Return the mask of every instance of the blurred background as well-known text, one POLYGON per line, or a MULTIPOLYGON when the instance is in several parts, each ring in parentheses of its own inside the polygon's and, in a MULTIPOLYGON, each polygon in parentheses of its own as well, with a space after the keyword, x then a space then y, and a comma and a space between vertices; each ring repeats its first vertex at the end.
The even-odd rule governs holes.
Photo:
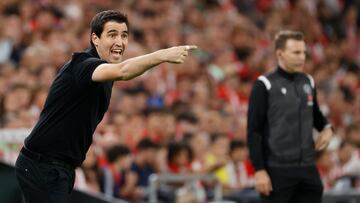
POLYGON ((327 194, 346 194, 351 190, 359 202, 360 192, 360 136, 360 1, 352 0, 126 0, 0 0, 0 159, 3 164, 13 165, 25 137, 37 121, 51 84, 62 65, 71 58, 73 52, 80 52, 89 47, 90 35, 89 23, 97 12, 109 9, 119 10, 127 14, 130 22, 130 40, 124 58, 129 58, 172 46, 187 44, 195 44, 200 48, 192 52, 183 65, 162 64, 134 80, 114 83, 110 107, 103 120, 96 130, 93 144, 82 167, 76 170, 75 190, 91 194, 117 198, 132 202, 150 202, 152 192, 156 194, 156 202, 206 202, 218 195, 216 187, 221 186, 222 196, 235 202, 244 202, 245 197, 258 195, 254 191, 253 169, 249 160, 246 142, 246 118, 249 94, 253 83, 259 75, 272 71, 276 65, 272 41, 275 34, 282 29, 302 30, 306 38, 308 55, 305 71, 314 77, 317 88, 318 101, 321 109, 337 131, 327 150, 317 154, 317 163, 327 194), (167 175, 174 177, 184 176, 183 182, 173 182, 167 179, 163 183, 149 187, 151 174, 156 174, 152 180, 167 175), (201 176, 215 177, 215 181, 204 181, 201 176), (116 185, 115 189, 108 190, 108 185, 116 185))

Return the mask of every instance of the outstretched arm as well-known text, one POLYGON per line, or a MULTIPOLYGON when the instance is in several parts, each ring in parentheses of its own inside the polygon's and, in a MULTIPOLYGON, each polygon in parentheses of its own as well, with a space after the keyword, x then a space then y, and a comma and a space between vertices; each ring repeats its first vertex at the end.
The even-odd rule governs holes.
POLYGON ((129 80, 138 76, 142 74, 148 70, 164 62, 174 63, 178 64, 183 63, 190 50, 198 48, 193 45, 187 45, 185 46, 180 46, 172 47, 167 49, 163 49, 144 55, 128 59, 120 63, 115 63, 113 64, 107 63, 99 65, 95 70, 92 75, 92 81, 102 81, 129 80))

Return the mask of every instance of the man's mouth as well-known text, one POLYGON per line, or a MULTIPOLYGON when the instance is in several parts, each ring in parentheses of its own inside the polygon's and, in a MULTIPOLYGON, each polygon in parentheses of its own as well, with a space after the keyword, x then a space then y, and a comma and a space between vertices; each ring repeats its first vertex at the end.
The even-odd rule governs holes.
POLYGON ((117 56, 121 56, 123 53, 123 49, 112 49, 111 52, 111 54, 117 56))

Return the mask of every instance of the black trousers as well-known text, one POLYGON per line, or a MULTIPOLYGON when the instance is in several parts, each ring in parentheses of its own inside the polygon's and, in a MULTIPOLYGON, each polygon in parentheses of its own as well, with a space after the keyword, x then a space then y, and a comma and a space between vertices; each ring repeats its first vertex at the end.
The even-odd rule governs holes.
POLYGON ((305 167, 270 167, 267 171, 270 177, 272 184, 273 190, 269 196, 261 195, 261 202, 264 203, 321 203, 322 199, 323 190, 323 186, 316 166, 307 166, 305 167))
POLYGON ((18 182, 23 193, 25 198, 26 203, 64 203, 68 202, 69 197, 73 187, 75 176, 75 170, 65 167, 60 164, 39 160, 31 158, 23 153, 20 153, 17 159, 15 166, 15 171, 18 182))

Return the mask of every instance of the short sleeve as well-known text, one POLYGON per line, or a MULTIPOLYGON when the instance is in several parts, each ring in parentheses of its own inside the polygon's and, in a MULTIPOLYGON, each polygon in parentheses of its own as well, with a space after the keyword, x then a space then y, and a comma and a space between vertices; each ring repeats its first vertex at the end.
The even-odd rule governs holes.
POLYGON ((80 61, 78 64, 74 65, 73 72, 78 83, 81 84, 91 84, 92 80, 92 75, 95 69, 100 65, 106 63, 106 61, 93 57, 80 61))

